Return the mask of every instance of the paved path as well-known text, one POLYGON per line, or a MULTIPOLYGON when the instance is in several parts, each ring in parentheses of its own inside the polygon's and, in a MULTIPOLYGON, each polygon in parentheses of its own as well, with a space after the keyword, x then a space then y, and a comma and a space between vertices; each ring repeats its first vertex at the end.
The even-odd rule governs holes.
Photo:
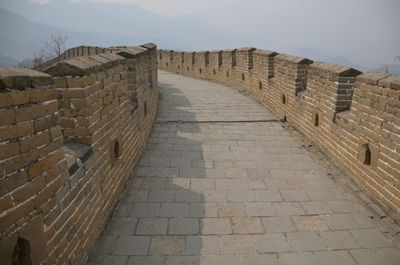
POLYGON ((305 147, 305 143, 294 133, 283 127, 269 111, 251 99, 230 88, 205 81, 197 80, 160 71, 159 78, 161 93, 159 114, 144 155, 139 166, 127 184, 127 192, 118 204, 112 217, 100 240, 95 254, 90 261, 89 265, 317 265, 400 265, 400 253, 389 234, 393 233, 378 216, 363 204, 353 192, 341 183, 346 179, 338 171, 317 153, 305 147))

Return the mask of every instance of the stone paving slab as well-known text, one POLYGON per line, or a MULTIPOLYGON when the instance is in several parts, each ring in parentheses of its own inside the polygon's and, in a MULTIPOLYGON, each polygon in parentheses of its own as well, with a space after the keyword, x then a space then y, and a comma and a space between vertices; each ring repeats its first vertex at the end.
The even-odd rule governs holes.
POLYGON ((264 107, 233 89, 217 84, 160 71, 159 80, 161 93, 158 117, 140 163, 126 185, 126 189, 100 239, 96 250, 89 261, 88 265, 226 265, 396 265, 400 264, 400 255, 398 239, 398 228, 369 207, 350 187, 351 182, 321 155, 313 150, 293 131, 284 124, 273 120, 277 118, 264 107))

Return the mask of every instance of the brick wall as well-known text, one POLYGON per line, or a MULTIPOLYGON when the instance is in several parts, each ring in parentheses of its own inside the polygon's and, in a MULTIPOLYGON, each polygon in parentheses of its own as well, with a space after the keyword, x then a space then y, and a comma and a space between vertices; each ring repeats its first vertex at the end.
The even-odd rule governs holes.
POLYGON ((306 58, 292 56, 265 50, 257 50, 252 47, 239 49, 209 52, 210 62, 207 66, 203 60, 205 52, 183 52, 185 59, 184 67, 179 67, 176 59, 183 53, 167 50, 158 50, 157 56, 159 68, 172 72, 193 77, 216 81, 251 93, 255 98, 269 106, 278 116, 287 121, 297 129, 311 142, 331 158, 347 174, 358 183, 361 188, 393 218, 400 224, 400 76, 380 73, 362 73, 352 68, 321 62, 314 62, 306 58), (196 58, 193 65, 191 57, 196 58))
POLYGON ((13 258, 23 257, 35 264, 84 264, 104 225, 123 189, 124 185, 137 163, 143 150, 156 115, 158 94, 155 45, 147 44, 140 47, 120 47, 112 53, 101 53, 91 56, 82 56, 60 61, 43 69, 43 72, 14 68, 0 68, 0 264, 10 265, 13 258))

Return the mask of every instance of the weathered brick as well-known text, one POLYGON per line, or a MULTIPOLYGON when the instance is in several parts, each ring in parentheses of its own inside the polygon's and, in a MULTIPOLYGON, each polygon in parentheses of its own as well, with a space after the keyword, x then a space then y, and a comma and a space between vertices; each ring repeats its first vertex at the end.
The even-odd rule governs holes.
POLYGON ((34 128, 34 130, 36 133, 53 127, 57 126, 58 121, 58 117, 54 115, 50 115, 43 118, 38 119, 33 122, 34 128))
POLYGON ((74 128, 74 127, 75 122, 74 119, 60 119, 59 122, 60 126, 64 128, 74 128))
POLYGON ((22 153, 26 152, 32 149, 50 142, 50 137, 49 132, 45 132, 40 134, 31 136, 32 137, 27 137, 20 142, 20 149, 22 153))
POLYGON ((43 189, 45 185, 45 180, 44 176, 40 176, 42 177, 38 177, 33 180, 29 182, 24 186, 23 186, 11 194, 13 198, 14 202, 18 204, 32 197, 33 197, 43 189))
POLYGON ((0 231, 3 231, 12 224, 14 223, 25 216, 27 216, 34 208, 33 202, 32 201, 28 201, 24 203, 15 207, 7 212, 7 214, 0 217, 0 231))
POLYGON ((94 74, 87 76, 83 78, 84 80, 84 85, 85 87, 93 84, 96 83, 96 75, 94 74))
POLYGON ((8 107, 12 105, 12 102, 8 92, 0 92, 0 107, 8 107))
POLYGON ((47 90, 32 89, 30 95, 30 101, 33 103, 39 103, 50 100, 57 99, 58 95, 58 91, 55 89, 45 89, 47 90))
POLYGON ((28 171, 29 179, 33 179, 42 174, 52 167, 52 165, 56 163, 63 158, 64 158, 64 152, 63 152, 60 150, 51 155, 45 159, 36 164, 28 169, 28 171))
POLYGON ((15 139, 32 134, 34 132, 33 128, 33 124, 32 120, 27 122, 19 123, 16 125, 9 126, 0 128, 0 141, 10 140, 11 139, 15 139))
POLYGON ((57 88, 67 88, 67 85, 66 78, 62 77, 56 77, 58 78, 54 78, 54 86, 57 88))
POLYGON ((31 151, 20 155, 12 159, 10 159, 4 162, 4 166, 5 172, 7 175, 12 172, 25 168, 28 165, 35 161, 39 158, 39 152, 35 151, 31 151))
POLYGON ((83 88, 84 86, 84 82, 83 78, 77 77, 71 77, 66 79, 68 88, 83 88))
POLYGON ((15 110, 13 109, 8 110, 4 109, 0 109, 0 127, 3 126, 10 125, 15 123, 15 110))
POLYGON ((34 105, 32 106, 15 109, 16 121, 18 122, 25 121, 29 121, 34 120, 41 117, 45 116, 47 113, 47 107, 43 105, 34 105))
POLYGON ((1 213, 13 207, 14 204, 12 199, 10 195, 9 195, 7 196, 6 196, 0 199, 0 211, 1 213))
POLYGON ((113 99, 113 95, 111 94, 107 95, 103 100, 103 104, 105 105, 109 105, 108 104, 112 103, 113 99))
POLYGON ((66 90, 61 90, 60 92, 61 98, 65 99, 78 98, 82 98, 86 97, 86 90, 82 88, 70 88, 66 90))
POLYGON ((19 154, 20 154, 20 152, 19 147, 17 142, 13 142, 15 143, 10 143, 0 144, 0 160, 1 160, 15 156, 19 154))
MULTIPOLYGON (((5 173, 4 172, 4 168, 3 164, 0 164, 0 179, 4 177, 5 173)), ((0 195, 1 197, 1 192, 0 195)), ((1 187, 1 184, 0 186, 1 187)), ((0 189, 1 191, 1 188, 0 189)))
POLYGON ((15 90, 9 93, 8 94, 10 98, 13 105, 15 106, 29 103, 29 92, 28 90, 24 91, 19 91, 15 90))
POLYGON ((54 139, 59 137, 62 136, 62 131, 60 127, 58 126, 50 128, 50 133, 51 139, 54 139))

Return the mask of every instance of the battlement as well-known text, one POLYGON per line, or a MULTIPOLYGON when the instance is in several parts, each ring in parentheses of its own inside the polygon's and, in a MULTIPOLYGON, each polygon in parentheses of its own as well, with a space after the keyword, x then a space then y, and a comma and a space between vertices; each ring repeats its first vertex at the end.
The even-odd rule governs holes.
POLYGON ((129 176, 138 162, 150 132, 156 115, 158 98, 156 48, 155 44, 146 44, 139 47, 117 47, 104 49, 96 47, 79 47, 71 49, 55 60, 39 67, 41 71, 8 67, 0 68, 0 253, 1 264, 10 264, 15 255, 22 255, 33 264, 83 264, 99 236, 129 176))
POLYGON ((381 73, 363 73, 353 68, 321 62, 314 62, 308 59, 254 48, 237 49, 209 52, 210 64, 205 64, 206 52, 177 52, 169 50, 159 50, 157 56, 159 68, 175 73, 203 79, 212 80, 243 90, 247 91, 259 101, 269 106, 279 116, 298 130, 311 142, 326 154, 348 175, 358 182, 360 187, 370 194, 370 198, 382 206, 382 208, 400 224, 400 76, 381 73), (178 60, 182 54, 186 60, 178 60))

